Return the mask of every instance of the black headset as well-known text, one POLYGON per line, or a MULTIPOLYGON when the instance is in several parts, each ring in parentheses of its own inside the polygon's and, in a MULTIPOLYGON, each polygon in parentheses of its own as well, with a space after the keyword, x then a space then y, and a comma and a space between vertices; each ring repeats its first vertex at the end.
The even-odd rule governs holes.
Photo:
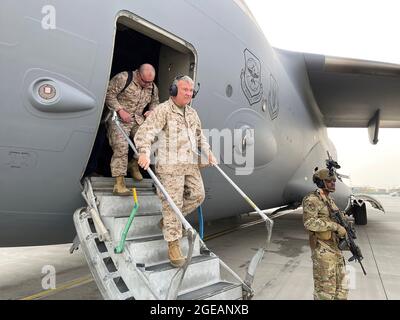
POLYGON ((317 187, 322 189, 326 187, 325 184, 323 180, 316 177, 313 177, 313 181, 317 186, 317 187))
MULTIPOLYGON (((175 97, 177 96, 178 92, 178 88, 176 84, 173 83, 176 81, 181 79, 186 75, 179 75, 175 77, 172 83, 169 88, 169 92, 170 96, 175 97)), ((200 83, 197 83, 198 88, 197 90, 195 89, 194 88, 192 98, 193 100, 199 91, 200 89, 200 83)))
POLYGON ((318 168, 317 166, 314 170, 313 178, 313 182, 317 185, 318 188, 325 188, 325 184, 323 180, 319 178, 315 175, 318 170, 318 168))

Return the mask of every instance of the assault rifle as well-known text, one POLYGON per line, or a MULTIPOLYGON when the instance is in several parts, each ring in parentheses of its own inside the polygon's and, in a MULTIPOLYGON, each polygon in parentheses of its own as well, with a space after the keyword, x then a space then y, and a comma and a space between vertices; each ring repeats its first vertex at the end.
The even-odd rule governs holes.
POLYGON ((331 212, 332 219, 346 229, 347 234, 345 238, 340 240, 338 245, 339 249, 344 250, 348 248, 353 256, 347 260, 351 262, 355 260, 358 261, 365 276, 366 272, 361 262, 363 258, 360 248, 355 244, 354 239, 356 239, 356 234, 354 229, 343 217, 340 211, 336 210, 331 212))

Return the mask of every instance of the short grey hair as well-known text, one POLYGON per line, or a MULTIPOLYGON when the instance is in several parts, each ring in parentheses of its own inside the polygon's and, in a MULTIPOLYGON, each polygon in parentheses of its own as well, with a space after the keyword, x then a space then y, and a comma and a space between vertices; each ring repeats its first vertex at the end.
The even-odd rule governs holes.
POLYGON ((176 87, 179 81, 184 81, 191 84, 193 88, 194 86, 194 82, 189 76, 185 75, 181 76, 178 76, 178 78, 175 78, 172 84, 172 85, 176 85, 176 87))

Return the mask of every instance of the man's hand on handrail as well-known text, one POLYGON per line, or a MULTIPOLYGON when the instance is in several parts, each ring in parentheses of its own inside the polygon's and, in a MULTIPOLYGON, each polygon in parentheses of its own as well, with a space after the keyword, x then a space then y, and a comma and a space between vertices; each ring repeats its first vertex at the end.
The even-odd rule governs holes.
POLYGON ((150 162, 150 158, 145 154, 143 153, 139 155, 138 162, 139 166, 143 168, 145 170, 147 170, 149 168, 150 162))
POLYGON ((218 164, 218 161, 215 157, 212 152, 210 152, 208 158, 209 165, 213 166, 218 164))
POLYGON ((118 112, 118 114, 121 119, 124 123, 131 123, 133 120, 131 116, 128 112, 123 109, 120 109, 118 112))

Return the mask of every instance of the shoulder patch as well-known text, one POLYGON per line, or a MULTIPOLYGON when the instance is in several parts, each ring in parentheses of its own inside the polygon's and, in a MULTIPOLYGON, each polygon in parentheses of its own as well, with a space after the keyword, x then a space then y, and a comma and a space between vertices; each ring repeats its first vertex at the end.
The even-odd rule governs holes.
POLYGON ((309 201, 305 201, 304 206, 304 210, 311 211, 311 212, 316 211, 317 207, 316 203, 313 201, 307 200, 309 201))
POLYGON ((303 209, 304 211, 313 212, 317 211, 319 206, 320 200, 315 194, 310 194, 304 198, 303 203, 303 209))

